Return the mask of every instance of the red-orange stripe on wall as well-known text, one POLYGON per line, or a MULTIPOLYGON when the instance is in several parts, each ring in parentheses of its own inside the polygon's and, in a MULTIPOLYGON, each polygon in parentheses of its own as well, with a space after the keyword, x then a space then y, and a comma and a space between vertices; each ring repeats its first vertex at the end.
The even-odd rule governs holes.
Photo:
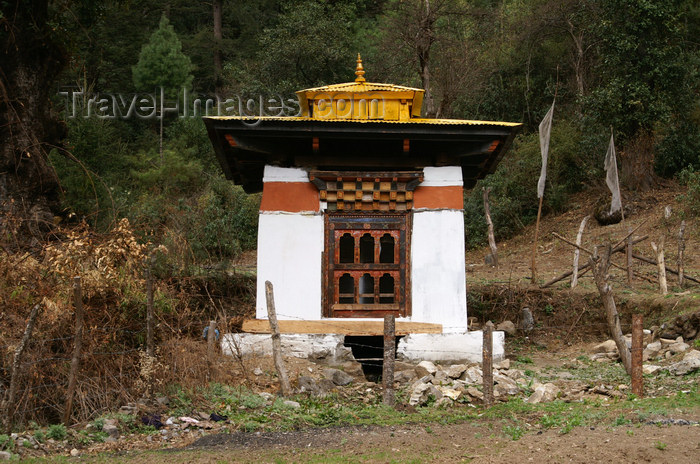
POLYGON ((288 212, 319 211, 320 207, 319 201, 319 192, 317 188, 309 182, 266 182, 263 186, 263 193, 260 207, 260 211, 279 211, 288 212))
POLYGON ((463 209, 463 186, 418 186, 414 192, 414 208, 443 209, 463 209))

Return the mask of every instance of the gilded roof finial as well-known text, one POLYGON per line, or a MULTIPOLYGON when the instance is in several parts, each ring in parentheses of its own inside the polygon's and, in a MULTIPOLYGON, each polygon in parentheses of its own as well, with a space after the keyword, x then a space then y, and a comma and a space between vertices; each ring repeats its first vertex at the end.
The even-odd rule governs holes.
POLYGON ((357 77, 355 80, 358 83, 363 83, 365 82, 365 78, 363 77, 365 73, 363 66, 362 61, 360 54, 361 53, 358 53, 357 62, 357 67, 355 73, 357 77))

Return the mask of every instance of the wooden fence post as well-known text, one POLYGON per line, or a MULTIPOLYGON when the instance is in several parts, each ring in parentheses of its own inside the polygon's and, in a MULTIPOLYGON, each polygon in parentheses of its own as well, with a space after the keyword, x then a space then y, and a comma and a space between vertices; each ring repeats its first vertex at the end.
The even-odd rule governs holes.
POLYGON ((678 279, 679 287, 683 288, 684 282, 684 261, 685 239, 685 233, 686 223, 684 219, 681 223, 679 232, 678 253, 678 279))
POLYGON ((83 310, 81 286, 81 277, 75 276, 73 285, 75 314, 75 325, 74 346, 70 369, 66 403, 63 418, 63 423, 68 425, 72 411, 73 397, 75 392, 77 380, 77 374, 79 369, 82 345, 83 323, 83 310))
POLYGON ((276 314, 274 299, 273 286, 270 281, 265 282, 267 309, 271 332, 273 356, 275 365, 280 381, 280 385, 282 396, 290 396, 291 392, 291 388, 282 356, 281 349, 280 334, 276 314))
POLYGON ((384 316, 384 346, 383 369, 383 402, 385 405, 392 406, 395 404, 394 379, 395 338, 395 317, 392 313, 384 316))
POLYGON ((494 226, 490 215, 489 198, 488 198, 491 187, 485 187, 487 188, 482 188, 485 216, 488 228, 488 242, 490 247, 493 265, 494 267, 498 267, 498 256, 494 233, 494 226))
POLYGON ((492 322, 488 321, 485 325, 483 331, 482 362, 483 393, 484 403, 485 406, 492 406, 494 401, 493 388, 493 332, 494 326, 492 322))
POLYGON ((633 314, 632 319, 632 336, 631 359, 632 363, 631 376, 631 385, 633 394, 640 398, 643 396, 643 379, 642 374, 643 352, 643 341, 644 335, 643 333, 642 314, 633 314))
POLYGON ((8 435, 11 431, 12 423, 11 417, 15 403, 15 399, 19 375, 19 370, 23 354, 30 339, 41 304, 36 304, 32 309, 21 341, 15 350, 13 361, 10 373, 10 383, 8 389, 7 396, 0 409, 4 415, 2 423, 2 428, 8 435))
POLYGON ((152 274, 151 272, 150 263, 147 263, 146 272, 146 281, 147 303, 147 329, 146 346, 147 355, 152 358, 155 356, 154 335, 154 317, 153 284, 152 274))

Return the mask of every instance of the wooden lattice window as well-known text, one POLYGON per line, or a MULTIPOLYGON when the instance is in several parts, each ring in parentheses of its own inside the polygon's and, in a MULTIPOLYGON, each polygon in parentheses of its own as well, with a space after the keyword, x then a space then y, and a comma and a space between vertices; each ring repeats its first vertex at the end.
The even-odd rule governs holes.
POLYGON ((409 245, 408 222, 410 218, 409 213, 382 214, 329 213, 326 215, 324 291, 324 316, 329 317, 380 317, 392 313, 401 317, 410 315, 409 281, 408 268, 409 245))

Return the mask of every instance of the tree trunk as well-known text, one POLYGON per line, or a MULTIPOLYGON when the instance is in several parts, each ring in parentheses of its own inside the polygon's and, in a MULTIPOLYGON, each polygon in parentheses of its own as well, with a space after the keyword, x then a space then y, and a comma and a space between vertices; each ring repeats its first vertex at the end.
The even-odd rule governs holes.
POLYGON ((215 92, 218 96, 221 91, 222 82, 223 64, 222 41, 223 37, 222 32, 222 0, 213 0, 213 24, 214 46, 214 64, 215 92))
POLYGON ((662 234, 657 247, 657 243, 651 242, 651 246, 656 256, 656 260, 658 269, 659 288, 663 296, 668 293, 668 289, 666 275, 666 270, 664 256, 664 246, 665 238, 662 234))
POLYGON ((5 241, 4 246, 14 249, 38 243, 53 226, 54 213, 59 210, 58 180, 52 167, 48 165, 46 158, 48 151, 59 144, 65 133, 65 126, 58 121, 50 106, 50 98, 57 87, 52 84, 66 63, 66 55, 55 39, 56 34, 48 24, 48 0, 38 0, 31 2, 11 1, 9 6, 3 6, 1 16, 5 18, 0 29, 0 61, 2 68, 0 75, 0 160, 0 213, 6 220, 0 221, 0 235, 5 241))
POLYGON ((615 342, 622 362, 628 375, 632 375, 631 354, 622 333, 619 316, 613 296, 612 289, 608 281, 609 277, 608 272, 612 251, 609 243, 604 249, 602 257, 597 255, 598 247, 596 247, 596 253, 590 259, 590 264, 593 270, 594 279, 604 305, 606 312, 606 317, 611 336, 615 342))

